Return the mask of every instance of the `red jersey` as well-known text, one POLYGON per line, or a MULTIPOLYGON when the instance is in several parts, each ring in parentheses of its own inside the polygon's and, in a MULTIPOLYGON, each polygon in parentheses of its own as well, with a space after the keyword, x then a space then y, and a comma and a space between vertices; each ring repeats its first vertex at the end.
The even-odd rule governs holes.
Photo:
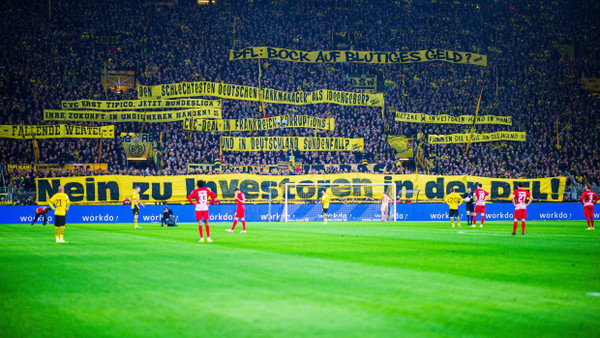
POLYGON ((479 206, 484 206, 485 204, 485 197, 489 195, 490 194, 486 191, 482 189, 479 188, 475 190, 474 195, 476 201, 476 205, 479 206))
POLYGON ((36 210, 36 214, 47 214, 49 212, 50 208, 44 207, 38 207, 36 210))
POLYGON ((513 193, 515 204, 515 209, 526 209, 526 206, 528 201, 531 196, 529 192, 529 191, 522 189, 516 189, 513 193))
POLYGON ((240 191, 236 196, 235 200, 237 207, 238 210, 244 209, 245 207, 245 195, 240 191))
POLYGON ((582 193, 580 200, 584 206, 592 206, 597 202, 599 198, 595 192, 591 190, 587 190, 582 193))
POLYGON ((206 188, 198 188, 192 191, 188 197, 188 201, 192 204, 196 206, 196 211, 208 211, 208 205, 212 202, 214 203, 216 200, 216 194, 206 188), (211 197, 211 201, 207 198, 210 196, 211 197))

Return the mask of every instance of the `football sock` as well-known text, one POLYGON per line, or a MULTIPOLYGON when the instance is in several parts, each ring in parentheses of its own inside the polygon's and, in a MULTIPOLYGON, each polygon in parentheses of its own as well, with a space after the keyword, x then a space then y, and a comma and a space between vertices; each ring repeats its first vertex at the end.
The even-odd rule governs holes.
POLYGON ((513 233, 517 233, 516 232, 518 226, 518 222, 516 219, 513 224, 513 233))
POLYGON ((460 219, 461 218, 457 217, 457 224, 460 228, 460 219))
POLYGON ((594 226, 594 220, 593 216, 594 215, 590 216, 590 221, 592 229, 594 226))
POLYGON ((485 216, 484 215, 483 213, 481 216, 481 225, 483 225, 485 216))
POLYGON ((328 215, 324 214, 324 222, 327 222, 327 216, 328 215))
POLYGON ((205 225, 206 227, 206 232, 207 238, 210 238, 210 233, 208 221, 207 221, 205 225))
POLYGON ((471 225, 471 218, 468 214, 467 217, 467 225, 471 225))
POLYGON ((55 226, 54 233, 55 231, 55 239, 58 240, 59 240, 60 236, 59 235, 59 227, 55 226))
POLYGON ((136 216, 138 215, 134 216, 134 227, 137 227, 138 225, 138 216, 136 216))
POLYGON ((521 224, 522 228, 522 232, 524 235, 526 226, 526 221, 524 220, 522 220, 521 224))
POLYGON ((246 228, 246 223, 244 219, 242 221, 243 229, 245 232, 246 228))
POLYGON ((472 224, 476 225, 477 224, 476 221, 476 214, 474 214, 472 219, 472 221, 473 219, 472 224))
POLYGON ((203 231, 202 226, 200 223, 199 226, 198 226, 200 238, 203 238, 203 231))
POLYGON ((238 221, 236 220, 238 219, 234 220, 233 225, 231 229, 232 230, 234 230, 236 226, 238 221))
POLYGON ((451 224, 454 228, 454 219, 455 218, 451 217, 451 224))
POLYGON ((64 238, 64 236, 65 226, 61 226, 59 227, 60 239, 63 240, 64 238))
POLYGON ((586 221, 589 229, 591 226, 590 217, 588 216, 586 216, 586 221))

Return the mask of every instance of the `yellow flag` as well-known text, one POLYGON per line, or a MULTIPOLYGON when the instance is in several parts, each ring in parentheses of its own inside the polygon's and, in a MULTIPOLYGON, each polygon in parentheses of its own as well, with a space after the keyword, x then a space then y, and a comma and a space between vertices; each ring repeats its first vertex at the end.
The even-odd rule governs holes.
POLYGON ((33 148, 34 158, 36 161, 39 160, 40 156, 40 153, 38 144, 36 138, 35 140, 35 136, 33 133, 32 138, 33 148))

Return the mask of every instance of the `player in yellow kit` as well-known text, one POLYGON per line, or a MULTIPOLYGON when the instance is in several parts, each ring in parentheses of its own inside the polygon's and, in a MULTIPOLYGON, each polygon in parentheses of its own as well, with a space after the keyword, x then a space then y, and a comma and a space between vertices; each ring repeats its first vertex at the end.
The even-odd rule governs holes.
POLYGON ((454 222, 454 216, 456 217, 457 221, 458 227, 461 227, 460 222, 458 207, 463 202, 463 198, 458 194, 456 193, 454 188, 451 188, 451 193, 445 197, 445 203, 449 205, 449 216, 451 220, 452 228, 454 228, 455 227, 454 222))
POLYGON ((140 187, 135 187, 133 192, 132 195, 132 204, 131 204, 134 217, 134 228, 136 229, 140 229, 142 228, 138 225, 139 207, 139 206, 146 207, 141 203, 139 193, 140 191, 140 187))
POLYGON ((60 186, 59 185, 57 193, 53 195, 49 201, 49 205, 55 212, 55 238, 57 243, 67 243, 64 239, 64 234, 66 222, 66 214, 68 210, 70 205, 70 201, 68 195, 64 193, 64 187, 60 186))
POLYGON ((330 198, 325 189, 322 191, 321 203, 323 207, 323 216, 324 220, 323 224, 327 224, 327 214, 330 201, 330 198))

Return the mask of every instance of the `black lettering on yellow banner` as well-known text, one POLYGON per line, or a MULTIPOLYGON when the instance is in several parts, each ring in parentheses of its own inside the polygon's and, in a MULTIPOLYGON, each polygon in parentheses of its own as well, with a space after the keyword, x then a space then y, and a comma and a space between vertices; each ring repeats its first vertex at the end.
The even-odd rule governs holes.
POLYGON ((61 101, 61 108, 64 110, 116 110, 159 109, 184 108, 222 108, 222 100, 190 99, 177 99, 175 100, 123 100, 115 101, 93 100, 61 101))
MULTIPOLYGON (((445 114, 433 115, 429 115, 421 113, 415 113, 401 112, 395 111, 395 121, 401 122, 420 123, 450 124, 465 124, 472 125, 475 117, 474 115, 467 115, 453 116, 445 114)), ((489 124, 508 125, 512 125, 512 116, 504 116, 484 115, 482 116, 478 116, 476 124, 489 124)))
MULTIPOLYGON (((472 134, 471 142, 475 143, 499 141, 507 141, 526 142, 526 132, 495 132, 493 133, 488 133, 472 134)), ((428 142, 431 144, 445 144, 468 143, 470 134, 450 134, 446 135, 428 135, 428 142)))
POLYGON ((273 151, 286 150, 315 151, 362 151, 364 147, 364 140, 360 138, 321 137, 229 137, 225 137, 221 136, 221 149, 224 151, 245 151, 250 152, 273 151))
POLYGON ((114 125, 98 127, 90 127, 60 124, 58 125, 0 125, 0 138, 25 139, 32 139, 35 137, 36 139, 55 138, 114 138, 114 125))
POLYGON ((206 107, 202 108, 180 110, 160 111, 145 112, 139 111, 118 111, 108 112, 96 111, 74 110, 44 110, 44 121, 82 121, 105 122, 113 123, 124 122, 167 122, 182 121, 187 118, 221 119, 222 113, 221 108, 214 108, 206 107))
MULTIPOLYGON (((249 201, 272 199, 278 201, 282 201, 285 183, 316 183, 321 182, 352 183, 379 183, 390 182, 396 184, 397 195, 402 199, 415 197, 412 190, 420 190, 418 199, 425 202, 442 201, 453 187, 458 194, 464 193, 469 186, 474 190, 477 183, 481 183, 484 189, 490 193, 491 199, 509 201, 513 190, 517 188, 519 181, 535 200, 558 202, 563 201, 566 177, 509 179, 469 176, 444 176, 416 174, 394 175, 355 173, 346 174, 273 176, 248 174, 197 175, 177 176, 140 176, 114 175, 83 177, 36 178, 37 201, 41 204, 47 202, 52 195, 57 192, 58 186, 64 186, 67 193, 74 204, 93 204, 120 203, 131 194, 133 185, 142 187, 142 202, 184 203, 188 195, 196 186, 196 182, 201 179, 207 181, 207 187, 217 194, 217 199, 233 199, 235 188, 241 189, 249 201)), ((316 196, 304 193, 300 197, 294 188, 287 193, 290 200, 314 200, 316 196)), ((351 189, 354 197, 372 197, 373 188, 365 188, 351 189)), ((338 197, 347 189, 332 189, 333 197, 338 197)))
POLYGON ((335 122, 334 118, 328 118, 324 119, 305 115, 287 115, 258 119, 249 118, 247 119, 235 119, 213 120, 194 118, 185 120, 183 125, 185 130, 189 130, 205 132, 218 132, 241 131, 254 131, 269 130, 283 128, 306 128, 326 130, 334 130, 335 126, 335 122))
POLYGON ((304 51, 262 46, 260 47, 248 47, 241 50, 230 50, 229 61, 252 59, 268 59, 294 62, 315 63, 344 63, 348 62, 359 63, 384 64, 400 64, 437 61, 462 64, 469 64, 481 66, 487 66, 487 55, 441 49, 433 49, 410 51, 397 51, 393 52, 373 51, 357 51, 347 50, 341 51, 337 50, 331 51, 304 51))
POLYGON ((375 106, 380 107, 384 106, 384 99, 382 93, 377 94, 357 93, 322 89, 311 92, 285 92, 273 89, 253 87, 241 85, 209 82, 201 81, 203 82, 187 82, 149 86, 138 85, 138 99, 168 99, 184 97, 212 96, 227 99, 253 101, 260 101, 268 103, 298 105, 303 105, 325 103, 330 103, 349 106, 375 106))

